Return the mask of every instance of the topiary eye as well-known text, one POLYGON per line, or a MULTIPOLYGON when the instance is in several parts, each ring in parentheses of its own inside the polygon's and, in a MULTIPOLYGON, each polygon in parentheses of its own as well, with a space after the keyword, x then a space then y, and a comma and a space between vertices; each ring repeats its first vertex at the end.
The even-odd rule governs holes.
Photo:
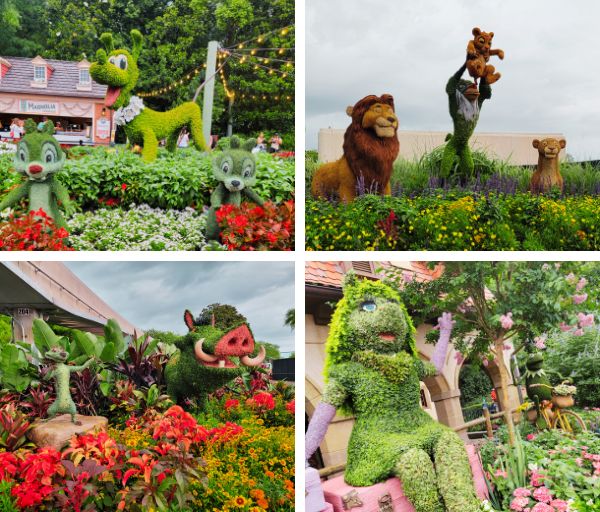
POLYGON ((372 312, 376 310, 377 309, 377 305, 374 301, 370 300, 369 300, 362 302, 361 307, 362 310, 368 312, 372 312))
POLYGON ((45 162, 48 163, 56 162, 58 159, 58 154, 55 146, 49 143, 45 143, 42 149, 42 157, 45 162))
POLYGON ((244 171, 243 173, 243 177, 246 178, 250 177, 252 174, 252 170, 253 172, 252 166, 247 166, 244 171))
POLYGON ((21 161, 25 162, 27 158, 27 155, 25 150, 24 149, 20 149, 19 152, 19 157, 21 161))
POLYGON ((224 162, 222 165, 221 169, 223 173, 228 173, 230 169, 229 163, 228 162, 224 162))
POLYGON ((121 57, 119 64, 119 66, 122 70, 126 70, 128 65, 127 60, 125 57, 121 57))

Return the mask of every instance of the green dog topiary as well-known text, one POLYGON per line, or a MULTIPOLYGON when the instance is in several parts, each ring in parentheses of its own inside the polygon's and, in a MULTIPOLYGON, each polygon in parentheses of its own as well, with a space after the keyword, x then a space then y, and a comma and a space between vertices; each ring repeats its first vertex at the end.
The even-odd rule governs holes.
POLYGON ((449 101, 449 110, 454 124, 454 133, 446 137, 447 141, 442 159, 441 172, 441 177, 448 178, 457 158, 460 175, 465 178, 473 176, 474 164, 469 144, 469 140, 477 124, 482 105, 485 100, 491 98, 492 91, 484 76, 481 80, 479 90, 475 83, 461 78, 468 65, 464 64, 450 79, 447 84, 446 89, 449 101))
POLYGON ((69 215, 72 211, 72 206, 67 189, 54 177, 55 173, 63 168, 66 158, 58 142, 53 136, 54 126, 51 121, 47 121, 42 129, 38 131, 36 123, 31 119, 25 121, 26 134, 18 144, 14 162, 15 170, 23 174, 28 179, 11 191, 0 204, 0 210, 16 205, 23 197, 29 195, 29 211, 44 210, 57 226, 65 228, 66 223, 58 207, 59 200, 69 215))
POLYGON ((123 126, 130 142, 143 146, 142 157, 144 161, 150 162, 156 159, 159 139, 167 139, 167 149, 172 152, 176 150, 179 131, 186 125, 189 129, 195 146, 202 151, 209 151, 202 133, 202 124, 200 107, 195 102, 187 102, 167 112, 157 112, 144 106, 143 102, 138 96, 132 96, 132 91, 138 81, 139 73, 137 63, 142 47, 142 34, 136 29, 131 31, 133 46, 132 53, 125 49, 114 49, 112 34, 103 33, 100 38, 106 49, 99 49, 96 54, 97 61, 90 66, 90 74, 95 81, 108 86, 104 104, 111 109, 118 109, 115 115, 115 124, 123 126))
MULTIPOLYGON (((393 476, 400 478, 406 495, 418 512, 474 512, 480 510, 468 459, 462 440, 447 427, 433 420, 420 406, 420 379, 433 375, 440 369, 418 359, 415 344, 415 329, 398 293, 380 281, 358 280, 353 273, 348 273, 344 285, 344 296, 338 303, 333 316, 326 346, 325 387, 322 402, 317 408, 306 435, 306 457, 310 457, 322 441, 327 426, 337 411, 356 416, 349 444, 345 480, 351 486, 369 486, 393 476)), ((447 345, 452 327, 451 314, 445 314, 440 320, 440 340, 432 361, 443 361, 447 345)))
POLYGON ((244 319, 235 322, 235 326, 230 326, 231 317, 218 318, 212 317, 211 323, 207 325, 202 319, 194 319, 190 311, 186 310, 183 317, 190 332, 174 343, 181 350, 168 361, 165 371, 165 378, 167 385, 167 391, 179 404, 188 398, 195 398, 202 407, 209 394, 243 373, 242 365, 249 367, 256 367, 261 365, 265 358, 265 348, 261 345, 257 357, 250 357, 255 349, 255 343, 251 332, 244 319), (230 359, 231 357, 239 358, 240 366, 230 359))
POLYGON ((211 196, 210 201, 211 205, 208 213, 206 237, 209 240, 218 240, 220 231, 216 218, 216 210, 224 204, 240 205, 244 196, 250 201, 262 206, 264 202, 251 187, 256 183, 256 160, 251 151, 255 144, 255 139, 250 139, 242 145, 238 137, 232 136, 230 142, 230 149, 219 154, 213 159, 213 172, 219 183, 211 196))

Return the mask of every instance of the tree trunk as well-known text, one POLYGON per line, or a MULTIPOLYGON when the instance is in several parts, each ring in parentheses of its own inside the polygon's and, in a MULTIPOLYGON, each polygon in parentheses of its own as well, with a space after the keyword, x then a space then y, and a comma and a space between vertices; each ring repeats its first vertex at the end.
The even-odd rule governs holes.
POLYGON ((495 340, 496 358, 500 374, 501 390, 502 402, 505 421, 508 429, 509 440, 510 446, 514 446, 515 442, 515 433, 513 420, 509 405, 508 386, 508 370, 505 364, 503 355, 504 347, 504 341, 503 336, 495 340))

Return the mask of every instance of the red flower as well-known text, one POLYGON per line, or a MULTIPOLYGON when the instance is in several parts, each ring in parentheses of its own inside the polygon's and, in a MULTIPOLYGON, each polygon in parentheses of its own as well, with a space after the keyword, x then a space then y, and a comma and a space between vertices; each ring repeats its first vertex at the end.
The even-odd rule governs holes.
POLYGON ((17 472, 18 462, 14 455, 10 452, 0 452, 0 481, 11 481, 17 472))
POLYGON ((286 404, 286 410, 292 414, 293 416, 295 413, 295 400, 292 400, 286 404))
POLYGON ((127 189, 127 184, 123 183, 121 186, 121 190, 124 191, 127 189))
POLYGON ((224 405, 225 409, 229 411, 229 410, 233 408, 237 408, 239 405, 239 401, 235 399, 227 399, 224 405))
POLYGON ((251 406, 256 407, 260 409, 272 410, 275 406, 275 402, 273 397, 270 393, 266 392, 262 392, 255 394, 252 398, 248 399, 246 403, 251 406))

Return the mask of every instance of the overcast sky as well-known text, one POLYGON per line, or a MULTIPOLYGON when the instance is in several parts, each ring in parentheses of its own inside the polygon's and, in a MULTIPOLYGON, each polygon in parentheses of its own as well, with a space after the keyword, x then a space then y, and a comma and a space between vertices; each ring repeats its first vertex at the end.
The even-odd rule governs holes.
POLYGON ((323 128, 345 128, 349 123, 344 109, 368 94, 392 93, 402 130, 452 131, 445 88, 448 78, 464 63, 467 43, 475 26, 495 33, 493 47, 505 50, 505 60, 492 57, 490 61, 503 76, 493 87, 493 97, 483 107, 477 130, 485 132, 562 132, 567 138, 567 152, 579 159, 600 159, 600 3, 596 0, 579 0, 572 2, 561 0, 411 0, 307 0, 306 69, 306 148, 316 150, 318 129, 323 128))
POLYGON ((110 306, 137 327, 144 329, 154 328, 183 334, 187 332, 183 319, 184 310, 189 308, 196 317, 205 306, 213 303, 232 304, 247 318, 256 339, 279 345, 282 351, 289 352, 294 351, 294 336, 289 327, 283 325, 286 311, 294 306, 294 262, 65 262, 66 266, 110 306))

